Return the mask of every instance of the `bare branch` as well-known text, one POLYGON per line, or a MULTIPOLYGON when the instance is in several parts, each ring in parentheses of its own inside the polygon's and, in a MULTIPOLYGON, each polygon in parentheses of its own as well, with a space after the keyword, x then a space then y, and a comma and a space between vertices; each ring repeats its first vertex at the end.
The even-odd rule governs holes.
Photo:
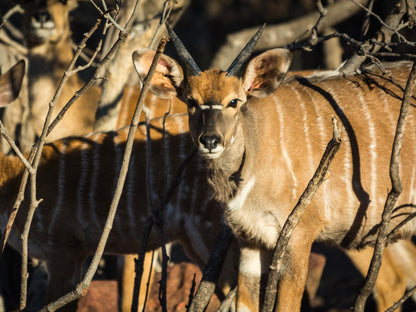
MULTIPOLYGON (((389 16, 386 17, 386 21, 383 23, 381 28, 378 32, 375 38, 376 40, 381 42, 390 43, 393 34, 397 34, 397 30, 399 27, 403 17, 406 12, 404 1, 406 0, 396 0, 395 3, 394 8, 389 16)), ((362 63, 370 52, 375 53, 380 49, 380 45, 374 45, 369 41, 363 44, 360 52, 356 53, 349 59, 345 63, 339 70, 345 74, 352 73, 359 68, 362 63)))
POLYGON ((416 294, 416 286, 414 286, 409 290, 394 304, 388 309, 384 312, 393 312, 399 310, 400 310, 400 308, 406 300, 410 298, 415 292, 416 294))
POLYGON ((216 284, 218 280, 225 257, 229 247, 234 237, 231 230, 228 226, 224 226, 221 232, 218 237, 210 257, 204 270, 202 279, 195 295, 192 301, 190 306, 189 311, 193 312, 200 311, 205 311, 215 290, 216 284))
POLYGON ((2 122, 0 120, 0 134, 4 137, 11 147, 16 154, 22 162, 27 170, 29 171, 29 173, 33 174, 34 170, 30 163, 27 160, 21 152, 12 138, 8 135, 7 131, 4 126, 2 122))
POLYGON ((226 300, 223 300, 218 310, 218 312, 227 312, 232 311, 234 310, 230 307, 233 303, 238 289, 236 285, 234 288, 230 290, 225 299, 226 300))
POLYGON ((399 165, 402 142, 406 126, 407 118, 414 89, 416 85, 416 63, 413 63, 412 69, 409 76, 403 97, 403 99, 400 114, 398 121, 392 150, 390 166, 390 176, 392 185, 392 189, 389 193, 383 210, 382 219, 377 237, 374 253, 364 285, 361 289, 354 304, 354 311, 364 311, 364 307, 367 299, 371 293, 374 287, 381 263, 382 256, 387 240, 388 230, 392 212, 395 204, 402 190, 402 187, 400 179, 400 170, 399 165))
POLYGON ((273 311, 277 292, 277 288, 279 277, 279 273, 282 265, 282 261, 288 245, 288 242, 295 228, 314 195, 323 181, 325 176, 332 161, 341 144, 341 139, 340 132, 335 117, 332 117, 333 127, 333 137, 329 142, 318 167, 304 192, 299 199, 298 202, 288 217, 281 231, 277 241, 269 271, 268 280, 265 292, 265 301, 262 312, 266 312, 273 311))
MULTIPOLYGON (((268 25, 263 32, 262 36, 257 44, 256 49, 261 50, 273 48, 290 44, 296 39, 299 41, 310 37, 311 32, 321 14, 317 12, 314 12, 282 24, 272 25, 268 25), (310 29, 306 33, 305 29, 310 29)), ((213 66, 223 69, 227 68, 233 57, 234 58, 256 30, 258 26, 251 28, 242 30, 228 35, 225 44, 219 50, 212 63, 213 66)), ((316 31, 320 32, 324 29, 335 25, 359 12, 361 9, 349 0, 341 0, 327 7, 327 15, 321 20, 316 31)), ((366 3, 368 0, 360 0, 360 3, 366 3)))

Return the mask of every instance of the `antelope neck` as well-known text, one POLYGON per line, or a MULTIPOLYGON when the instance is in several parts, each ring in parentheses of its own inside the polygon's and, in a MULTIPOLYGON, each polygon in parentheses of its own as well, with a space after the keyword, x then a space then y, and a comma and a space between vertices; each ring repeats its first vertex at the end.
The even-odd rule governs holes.
POLYGON ((235 134, 235 141, 227 147, 220 157, 213 159, 206 159, 208 170, 208 181, 213 189, 215 198, 220 201, 226 202, 235 196, 239 186, 242 181, 243 171, 246 167, 247 164, 246 149, 244 142, 243 128, 239 125, 235 134))

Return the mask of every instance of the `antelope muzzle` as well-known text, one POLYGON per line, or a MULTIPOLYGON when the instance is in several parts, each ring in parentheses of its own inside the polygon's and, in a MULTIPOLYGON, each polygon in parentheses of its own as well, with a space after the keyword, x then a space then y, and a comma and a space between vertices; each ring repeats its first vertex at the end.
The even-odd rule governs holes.
POLYGON ((211 158, 217 158, 223 151, 225 147, 223 137, 219 129, 218 124, 220 124, 221 118, 221 110, 217 109, 208 109, 202 111, 201 115, 202 119, 202 128, 199 135, 198 140, 199 149, 202 154, 206 157, 211 158))

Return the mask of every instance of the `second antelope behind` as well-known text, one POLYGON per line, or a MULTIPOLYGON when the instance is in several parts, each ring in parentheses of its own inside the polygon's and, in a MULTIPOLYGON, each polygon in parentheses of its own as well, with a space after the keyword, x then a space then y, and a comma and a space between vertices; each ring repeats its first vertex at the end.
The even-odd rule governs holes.
MULTIPOLYGON (((271 254, 282 226, 312 177, 332 134, 331 116, 336 116, 342 125, 342 145, 331 166, 329 175, 316 194, 294 231, 284 258, 278 286, 277 311, 299 311, 305 281, 312 242, 319 241, 346 248, 359 248, 374 244, 387 194, 390 188, 389 166, 393 141, 404 89, 410 70, 409 64, 401 63, 385 65, 391 72, 395 81, 370 68, 362 73, 347 77, 323 73, 306 78, 293 76, 283 81, 291 63, 290 51, 279 49, 269 50, 246 62, 261 32, 256 34, 226 71, 215 69, 201 71, 174 33, 169 31, 179 55, 182 67, 170 57, 163 55, 152 83, 153 92, 163 97, 178 96, 188 104, 190 134, 208 168, 208 180, 215 198, 226 204, 225 214, 227 221, 239 239, 241 251, 239 270, 237 306, 238 311, 256 311, 261 309, 271 254)), ((390 231, 415 211, 416 199, 416 113, 414 106, 410 109, 400 162, 400 174, 403 190, 398 200, 390 226, 390 231)), ((408 238, 415 233, 416 225, 414 219, 400 229, 394 239, 408 238)), ((136 59, 143 63, 143 76, 147 70, 153 53, 143 50, 136 54, 136 59)))

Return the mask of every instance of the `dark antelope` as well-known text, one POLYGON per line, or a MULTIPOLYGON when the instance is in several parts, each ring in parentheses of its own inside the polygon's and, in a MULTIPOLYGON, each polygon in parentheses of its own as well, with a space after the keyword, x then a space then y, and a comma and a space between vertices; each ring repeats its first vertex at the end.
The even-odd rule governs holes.
MULTIPOLYGON (((330 174, 317 193, 293 233, 284 260, 278 286, 277 311, 299 311, 307 272, 307 267, 312 241, 320 241, 347 248, 361 248, 374 243, 387 193, 391 186, 389 175, 389 162, 403 91, 410 69, 409 65, 401 63, 388 66, 395 81, 372 71, 345 77, 331 73, 318 73, 309 77, 291 77, 284 81, 291 62, 291 53, 283 49, 269 50, 246 62, 260 34, 256 34, 226 71, 215 69, 201 71, 172 30, 170 34, 178 51, 184 70, 171 58, 164 56, 159 64, 160 70, 153 82, 153 92, 164 97, 178 96, 188 104, 190 135, 205 161, 208 172, 208 180, 215 198, 226 205, 225 218, 239 239, 241 250, 239 269, 237 308, 241 311, 262 309, 261 291, 266 279, 270 257, 282 226, 316 169, 329 139, 332 135, 331 116, 335 115, 342 124, 342 146, 331 165, 330 174)), ((391 229, 413 212, 416 202, 416 157, 415 110, 411 107, 400 163, 403 191, 398 201, 391 225, 391 229)), ((409 238, 414 232, 415 224, 413 219, 399 231, 394 239, 409 238)))
MULTIPOLYGON (((49 273, 48 300, 54 300, 72 290, 80 280, 85 267, 84 260, 95 251, 108 211, 122 159, 128 129, 122 129, 116 132, 97 133, 82 137, 71 137, 55 141, 45 146, 38 171, 37 196, 44 199, 36 211, 29 237, 29 256, 46 260, 49 273)), ((151 178, 156 206, 160 204, 158 198, 174 185, 172 196, 164 211, 166 241, 179 241, 189 256, 200 266, 204 266, 222 226, 218 219, 221 215, 218 205, 205 192, 195 191, 205 189, 204 169, 197 156, 191 157, 193 145, 189 137, 186 113, 168 117, 164 123, 162 117, 151 122, 152 151, 151 178), (182 172, 182 182, 176 185, 177 174, 182 172), (162 140, 163 126, 166 133, 162 140)), ((146 188, 146 128, 142 124, 136 133, 134 149, 124 190, 105 252, 112 254, 128 254, 137 253, 142 239, 143 223, 151 215, 148 210, 146 188)), ((0 230, 4 231, 9 214, 16 197, 24 167, 17 157, 0 154, 0 230)), ((0 106, 6 105, 16 97, 24 71, 23 63, 19 63, 16 68, 0 76, 0 106)), ((28 204, 26 199, 17 215, 8 243, 17 250, 21 250, 21 235, 27 214, 28 204)), ((236 272, 232 259, 238 254, 235 250, 228 262, 224 281, 219 283, 225 293, 232 285, 236 272)), ((151 234, 148 249, 153 249, 162 245, 158 234, 155 229, 151 234)), ((73 303, 61 309, 67 311, 74 311, 77 306, 73 303)))

